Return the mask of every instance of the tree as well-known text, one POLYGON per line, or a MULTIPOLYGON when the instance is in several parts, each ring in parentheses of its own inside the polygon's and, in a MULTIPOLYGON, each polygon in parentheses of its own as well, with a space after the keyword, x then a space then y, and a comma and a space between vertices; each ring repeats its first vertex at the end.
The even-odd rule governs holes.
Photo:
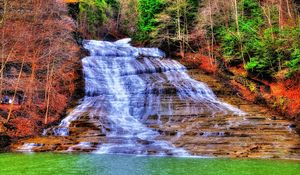
POLYGON ((106 0, 81 0, 79 6, 80 11, 79 18, 79 22, 81 31, 88 34, 93 38, 99 38, 100 30, 100 29, 104 23, 107 18, 106 14, 108 7, 106 0))
POLYGON ((53 1, 31 0, 25 0, 20 6, 20 2, 16 0, 4 1, 7 2, 7 10, 5 10, 5 19, 0 25, 1 41, 1 65, 0 70, 1 74, 0 85, 1 92, 0 97, 3 95, 9 95, 12 103, 6 106, 1 106, 1 110, 6 111, 8 115, 0 115, 2 121, 6 120, 14 129, 9 130, 10 135, 26 136, 36 134, 44 125, 58 120, 61 115, 63 115, 69 100, 75 91, 75 80, 78 76, 76 70, 80 69, 79 49, 72 35, 76 26, 66 15, 66 10, 63 3, 53 1), (20 121, 25 121, 33 124, 28 126, 23 123, 22 127, 18 127, 20 121), (22 103, 17 104, 20 95, 22 95, 22 103), (14 76, 9 75, 14 72, 14 76), (31 133, 26 133, 29 129, 31 133), (26 127, 31 129, 23 128, 26 127))
MULTIPOLYGON (((224 25, 226 21, 220 24, 215 25, 215 27, 209 30, 213 32, 216 31, 218 41, 220 44, 223 55, 227 63, 241 64, 241 62, 250 73, 264 77, 271 77, 284 69, 288 69, 293 72, 298 69, 298 55, 299 39, 294 39, 299 35, 296 22, 299 17, 296 17, 296 13, 291 10, 292 4, 290 1, 282 0, 276 1, 272 0, 268 1, 250 0, 232 0, 232 6, 230 11, 228 25, 224 25)), ((214 21, 219 21, 221 20, 215 19, 214 21)))
POLYGON ((148 41, 151 39, 150 34, 152 32, 156 30, 157 30, 157 26, 156 15, 160 13, 164 6, 163 0, 150 0, 152 1, 146 0, 138 0, 138 11, 139 13, 137 25, 138 32, 135 38, 141 41, 148 41))
POLYGON ((161 45, 167 44, 169 49, 173 48, 177 49, 178 48, 180 52, 181 57, 184 57, 184 52, 188 49, 189 43, 189 30, 193 27, 193 23, 195 19, 198 3, 197 1, 185 0, 178 0, 174 1, 170 0, 164 0, 164 5, 165 7, 163 11, 156 16, 156 21, 158 25, 157 29, 152 32, 151 34, 154 39, 154 43, 161 45))
POLYGON ((138 26, 137 25, 139 19, 137 17, 139 16, 138 7, 138 0, 119 0, 120 6, 118 16, 118 29, 120 32, 130 36, 134 36, 136 34, 138 26))

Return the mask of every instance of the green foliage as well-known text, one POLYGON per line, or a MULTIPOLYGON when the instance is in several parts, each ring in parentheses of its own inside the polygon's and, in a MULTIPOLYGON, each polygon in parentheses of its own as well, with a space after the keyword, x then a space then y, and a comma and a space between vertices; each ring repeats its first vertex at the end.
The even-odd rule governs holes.
POLYGON ((259 74, 262 75, 271 75, 275 72, 277 71, 278 66, 276 66, 276 59, 281 59, 280 58, 280 54, 276 50, 276 42, 273 37, 274 37, 274 29, 266 29, 261 37, 258 37, 256 41, 254 42, 250 40, 248 44, 249 45, 251 46, 252 51, 249 55, 249 58, 250 57, 245 66, 246 69, 253 73, 259 74))
POLYGON ((224 56, 229 60, 232 60, 249 61, 252 53, 256 51, 261 45, 258 38, 259 36, 257 35, 261 26, 263 25, 263 15, 261 9, 260 9, 258 0, 245 0, 238 3, 239 9, 243 9, 243 15, 239 15, 238 20, 238 27, 235 21, 232 21, 229 28, 223 27, 223 26, 216 29, 218 37, 220 41, 224 56))
POLYGON ((106 1, 104 0, 82 0, 79 5, 80 13, 80 22, 84 24, 89 25, 87 27, 90 33, 94 34, 95 36, 98 30, 97 29, 102 26, 102 25, 106 19, 106 15, 105 13, 108 7, 108 5, 106 1))
MULTIPOLYGON (((236 21, 232 20, 230 23, 229 27, 219 26, 216 27, 218 42, 219 40, 225 59, 230 62, 234 60, 235 62, 244 63, 245 68, 252 73, 266 77, 273 76, 280 70, 288 68, 290 76, 299 70, 300 62, 300 30, 296 27, 288 27, 281 30, 275 23, 266 27, 266 22, 263 17, 262 9, 259 4, 259 0, 244 0, 239 2, 238 6, 239 10, 238 27, 236 21)), ((271 18, 277 20, 278 18, 277 12, 271 6, 271 18)))
POLYGON ((170 44, 177 49, 178 42, 184 40, 183 37, 186 37, 187 37, 189 29, 193 27, 193 24, 195 20, 198 7, 198 0, 176 0, 178 1, 170 0, 139 0, 138 10, 139 12, 138 28, 138 32, 135 38, 141 41, 150 41, 157 44, 157 45, 170 44), (178 36, 183 36, 179 38, 178 36))
POLYGON ((116 18, 118 9, 119 11, 119 4, 118 0, 81 0, 79 4, 79 13, 80 19, 79 17, 79 22, 87 28, 87 32, 91 34, 93 38, 97 38, 99 37, 99 33, 101 33, 101 28, 107 20, 109 18, 116 18))
MULTIPOLYGON (((205 2, 208 4, 204 15, 210 15, 207 10, 212 8, 212 21, 206 20, 205 30, 209 30, 208 34, 213 35, 216 40, 212 42, 219 44, 224 58, 230 63, 239 64, 243 63, 248 72, 265 77, 273 76, 280 72, 288 72, 287 76, 291 76, 300 71, 300 29, 296 27, 290 27, 282 28, 279 24, 279 16, 278 7, 275 5, 262 8, 260 0, 237 0, 237 11, 238 15, 236 19, 234 6, 222 4, 225 10, 221 9, 220 2, 216 3, 218 8, 215 7, 213 1, 205 2), (215 16, 213 11, 219 11, 225 18, 215 16), (217 20, 221 18, 222 23, 217 20)), ((80 20, 94 38, 98 38, 103 26, 107 20, 118 22, 117 29, 135 39, 146 43, 150 43, 162 47, 170 52, 177 52, 180 48, 180 53, 190 49, 190 44, 191 32, 194 28, 200 0, 132 0, 128 1, 124 0, 82 0, 80 3, 80 20)))
POLYGON ((291 55, 291 60, 286 63, 286 64, 289 68, 289 72, 287 76, 289 76, 289 77, 293 75, 294 73, 299 72, 300 72, 300 48, 298 48, 294 50, 291 55))
POLYGON ((80 10, 80 13, 85 13, 86 16, 89 23, 90 22, 92 24, 102 24, 106 18, 105 13, 105 12, 107 8, 107 4, 105 0, 84 0, 82 1, 81 1, 79 6, 80 10))
POLYGON ((164 0, 164 8, 160 13, 156 15, 156 21, 157 25, 156 29, 151 32, 150 35, 152 39, 151 42, 158 46, 162 47, 170 52, 175 52, 179 51, 183 57, 185 51, 189 49, 188 45, 189 43, 189 38, 190 30, 194 27, 198 5, 198 0, 164 0))
POLYGON ((118 14, 116 12, 119 10, 120 6, 119 0, 106 0, 107 4, 111 7, 109 8, 113 8, 112 9, 115 13, 113 14, 118 14))
POLYGON ((137 28, 138 28, 138 32, 135 38, 141 41, 149 40, 150 38, 150 36, 149 36, 152 31, 156 30, 157 26, 157 22, 156 21, 155 16, 162 11, 164 5, 163 0, 139 0, 138 3, 138 8, 139 14, 137 28))
POLYGON ((299 42, 300 34, 300 30, 296 28, 287 28, 283 29, 273 28, 268 28, 264 30, 263 34, 260 38, 261 46, 257 51, 254 56, 260 59, 254 59, 259 63, 255 66, 251 68, 252 60, 247 64, 246 68, 254 72, 262 74, 273 75, 279 71, 283 69, 288 68, 289 72, 288 76, 290 76, 299 70, 300 46, 300 40, 299 42))

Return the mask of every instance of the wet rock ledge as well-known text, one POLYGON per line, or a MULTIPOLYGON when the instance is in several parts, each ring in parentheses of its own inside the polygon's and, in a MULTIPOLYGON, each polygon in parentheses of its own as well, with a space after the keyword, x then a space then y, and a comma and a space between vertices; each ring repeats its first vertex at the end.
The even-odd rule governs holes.
MULTIPOLYGON (((144 124, 160 133, 158 140, 166 140, 172 143, 178 147, 186 149, 192 155, 214 157, 228 157, 235 158, 239 157, 260 158, 300 159, 300 138, 294 128, 292 123, 284 119, 284 117, 275 112, 271 111, 265 107, 254 104, 240 98, 236 94, 229 86, 224 85, 217 79, 207 75, 196 69, 193 69, 188 72, 194 79, 205 82, 212 88, 219 98, 248 113, 245 116, 231 115, 220 116, 202 115, 189 116, 185 115, 174 115, 150 116, 144 123, 144 124), (159 117, 160 122, 157 121, 159 117)), ((73 122, 70 126, 70 136, 62 137, 48 136, 25 139, 11 146, 13 151, 23 151, 24 145, 30 143, 33 151, 40 152, 50 151, 53 152, 91 152, 96 150, 98 144, 106 143, 107 139, 104 131, 99 129, 99 121, 93 121, 84 114, 81 118, 73 122)), ((175 101, 173 103, 175 109, 179 111, 184 109, 185 104, 175 101)), ((109 123, 102 119, 103 126, 100 127, 109 132, 109 123)), ((150 144, 141 140, 141 144, 150 144)), ((155 154, 155 148, 154 150, 148 154, 155 154)), ((115 142, 118 142, 117 137, 115 142)))

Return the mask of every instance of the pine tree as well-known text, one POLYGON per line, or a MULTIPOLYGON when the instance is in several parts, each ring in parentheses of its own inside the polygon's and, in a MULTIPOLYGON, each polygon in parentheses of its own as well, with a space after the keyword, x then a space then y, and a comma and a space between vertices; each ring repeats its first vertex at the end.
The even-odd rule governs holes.
POLYGON ((137 26, 138 30, 138 34, 136 36, 137 39, 141 41, 145 41, 150 40, 150 33, 156 30, 157 30, 157 22, 155 19, 156 15, 160 13, 163 8, 164 5, 163 0, 150 0, 152 1, 146 0, 139 0, 138 3, 138 8, 139 16, 137 26))

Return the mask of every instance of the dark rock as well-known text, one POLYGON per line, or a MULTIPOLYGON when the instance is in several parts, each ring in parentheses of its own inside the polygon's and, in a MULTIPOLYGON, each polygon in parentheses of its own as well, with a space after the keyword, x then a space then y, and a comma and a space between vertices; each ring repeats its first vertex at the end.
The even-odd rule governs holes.
POLYGON ((256 96, 254 102, 254 103, 259 104, 261 104, 266 105, 267 103, 267 101, 261 96, 256 96))
POLYGON ((277 120, 277 117, 276 116, 272 116, 271 119, 272 120, 277 120))
POLYGON ((287 127, 292 128, 296 128, 296 124, 291 124, 287 127))
POLYGON ((0 151, 4 151, 6 148, 7 150, 7 148, 11 143, 11 139, 8 135, 2 134, 0 134, 0 151))
POLYGON ((145 145, 149 145, 154 143, 154 141, 150 141, 146 140, 138 139, 138 143, 145 145))

